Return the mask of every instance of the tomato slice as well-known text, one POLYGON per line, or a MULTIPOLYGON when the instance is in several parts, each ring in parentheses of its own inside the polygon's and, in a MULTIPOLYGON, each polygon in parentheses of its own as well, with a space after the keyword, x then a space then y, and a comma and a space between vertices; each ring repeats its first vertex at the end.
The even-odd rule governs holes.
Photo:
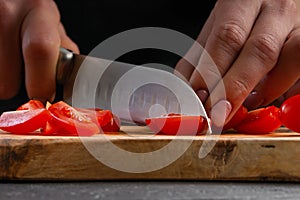
POLYGON ((248 113, 246 117, 246 118, 234 129, 241 133, 254 134, 260 134, 272 132, 281 126, 281 122, 279 118, 279 108, 278 108, 274 106, 269 106, 269 107, 257 109, 249 112, 248 113))
POLYGON ((300 125, 299 121, 300 113, 300 95, 296 95, 294 96, 289 98, 283 102, 280 108, 280 119, 283 125, 292 130, 296 132, 300 132, 300 125))
POLYGON ((120 130, 120 125, 121 123, 119 118, 115 115, 113 115, 113 117, 110 121, 110 122, 105 125, 101 127, 104 133, 105 132, 119 132, 120 130))
POLYGON ((67 132, 68 131, 64 129, 57 126, 54 126, 53 123, 51 123, 47 122, 45 126, 45 127, 42 128, 41 131, 43 135, 52 136, 78 136, 77 133, 73 133, 67 132))
POLYGON ((41 102, 37 100, 31 100, 26 103, 20 106, 17 110, 30 110, 42 108, 46 108, 45 107, 42 102, 41 102))
POLYGON ((223 128, 223 130, 226 130, 234 128, 240 124, 247 116, 248 112, 247 108, 242 105, 241 107, 240 105, 240 107, 235 114, 231 119, 223 128))
POLYGON ((34 131, 45 126, 46 122, 50 119, 50 115, 48 111, 44 108, 37 108, 39 109, 25 110, 11 111, 2 113, 1 117, 0 118, 0 129, 1 129, 8 132, 20 134, 29 133, 34 131))
POLYGON ((68 134, 84 136, 88 136, 93 135, 100 132, 100 131, 97 125, 92 119, 92 117, 80 111, 79 111, 67 104, 62 101, 56 103, 51 105, 48 109, 49 110, 52 117, 52 118, 49 122, 52 126, 57 127, 58 130, 63 130, 68 134))
POLYGON ((207 123, 204 117, 200 116, 190 116, 178 114, 169 114, 169 115, 156 118, 149 118, 145 121, 148 127, 156 133, 158 133, 168 135, 195 135, 201 133, 207 127, 207 123))
POLYGON ((78 111, 84 115, 88 117, 95 123, 101 127, 105 126, 107 124, 112 122, 113 120, 113 115, 111 111, 109 110, 104 110, 97 108, 74 108, 78 111))

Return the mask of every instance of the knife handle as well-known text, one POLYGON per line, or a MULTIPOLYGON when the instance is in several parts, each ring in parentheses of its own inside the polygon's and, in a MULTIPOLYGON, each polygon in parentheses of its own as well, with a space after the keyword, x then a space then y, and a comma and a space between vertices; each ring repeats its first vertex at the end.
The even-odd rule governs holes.
POLYGON ((70 76, 73 70, 74 62, 74 58, 73 60, 74 55, 72 51, 61 47, 59 50, 59 55, 56 68, 56 80, 59 84, 63 84, 67 81, 70 76))

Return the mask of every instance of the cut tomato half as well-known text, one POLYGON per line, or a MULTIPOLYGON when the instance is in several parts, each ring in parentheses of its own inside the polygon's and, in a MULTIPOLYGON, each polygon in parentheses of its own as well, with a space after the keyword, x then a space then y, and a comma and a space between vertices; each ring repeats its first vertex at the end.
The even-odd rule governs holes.
POLYGON ((155 118, 149 118, 145 121, 147 125, 150 129, 156 133, 158 133, 168 135, 196 135, 204 131, 205 128, 207 128, 207 122, 204 117, 200 116, 190 116, 178 114, 167 114, 169 115, 155 118))
POLYGON ((93 116, 90 116, 86 113, 79 111, 67 104, 61 101, 51 105, 48 109, 49 110, 52 117, 49 123, 57 129, 60 130, 65 131, 67 135, 68 134, 83 136, 88 136, 93 135, 100 132, 100 130, 97 125, 93 120, 93 116))
POLYGON ((269 106, 269 107, 257 109, 249 112, 248 113, 246 117, 235 129, 236 130, 241 133, 252 134, 260 134, 272 132, 281 126, 281 122, 279 118, 279 108, 278 108, 274 106, 269 106))
POLYGON ((39 109, 25 110, 11 111, 2 113, 1 117, 0 118, 0 129, 1 129, 8 132, 15 133, 19 134, 30 133, 40 128, 43 128, 48 120, 50 119, 50 115, 48 111, 44 108, 37 108, 39 109))

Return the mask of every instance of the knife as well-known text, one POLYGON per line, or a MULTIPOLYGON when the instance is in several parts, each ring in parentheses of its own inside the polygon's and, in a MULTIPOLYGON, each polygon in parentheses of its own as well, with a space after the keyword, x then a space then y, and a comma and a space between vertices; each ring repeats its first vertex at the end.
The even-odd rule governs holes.
POLYGON ((57 64, 57 73, 56 77, 59 84, 64 84, 64 100, 75 107, 97 107, 110 110, 120 118, 124 122, 141 124, 145 124, 145 119, 151 117, 158 117, 163 114, 172 113, 176 113, 188 115, 200 115, 208 119, 207 114, 200 100, 188 83, 187 83, 172 73, 167 71, 144 66, 140 66, 98 58, 76 54, 64 48, 60 48, 59 58, 57 64))

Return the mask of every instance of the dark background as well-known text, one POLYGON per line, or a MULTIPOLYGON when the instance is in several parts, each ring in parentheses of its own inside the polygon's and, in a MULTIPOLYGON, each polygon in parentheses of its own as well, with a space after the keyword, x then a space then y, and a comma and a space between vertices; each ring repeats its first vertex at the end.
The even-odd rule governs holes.
POLYGON ((135 28, 144 27, 162 27, 176 30, 188 35, 193 38, 196 38, 205 22, 215 3, 215 0, 198 1, 186 0, 155 0, 151 1, 135 0, 55 0, 61 12, 61 19, 69 35, 79 46, 82 53, 87 54, 99 43, 108 38, 123 31, 135 28))
MULTIPOLYGON (((154 0, 150 1, 136 0, 55 0, 60 11, 61 15, 61 20, 65 27, 68 34, 78 45, 82 54, 88 54, 93 48, 106 39, 123 31, 135 28, 146 27, 161 27, 175 30, 185 34, 195 39, 200 32, 202 27, 209 15, 216 1, 214 0, 197 1, 187 0, 154 0)), ((152 49, 145 49, 130 52, 120 57, 118 61, 126 62, 134 64, 154 63, 158 63, 174 67, 176 63, 180 58, 176 55, 165 51, 152 49)), ((28 101, 25 88, 23 84, 18 95, 10 100, 0 101, 0 115, 3 111, 14 110, 20 105, 28 101)), ((62 99, 62 86, 58 86, 56 100, 57 101, 62 99)))

